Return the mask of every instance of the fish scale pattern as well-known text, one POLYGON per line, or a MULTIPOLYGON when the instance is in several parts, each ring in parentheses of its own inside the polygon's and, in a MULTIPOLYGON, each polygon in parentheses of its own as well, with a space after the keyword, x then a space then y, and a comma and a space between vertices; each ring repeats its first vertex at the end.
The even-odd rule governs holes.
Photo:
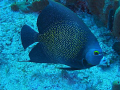
POLYGON ((84 48, 85 44, 87 41, 87 33, 86 31, 81 29, 78 24, 75 24, 77 23, 70 21, 72 22, 68 21, 60 21, 62 22, 58 22, 53 24, 47 28, 48 30, 44 34, 39 36, 40 43, 42 41, 45 47, 44 48, 45 52, 53 59, 64 58, 66 60, 70 59, 75 58, 82 48, 84 48))

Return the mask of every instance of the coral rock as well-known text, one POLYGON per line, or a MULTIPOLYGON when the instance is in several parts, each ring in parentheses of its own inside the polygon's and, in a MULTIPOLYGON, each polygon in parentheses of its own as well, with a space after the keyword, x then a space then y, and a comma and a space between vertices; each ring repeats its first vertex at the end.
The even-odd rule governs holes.
POLYGON ((105 0, 87 0, 88 6, 92 14, 100 16, 98 15, 101 14, 103 12, 103 8, 105 4, 105 0))
POLYGON ((19 11, 19 8, 17 4, 13 3, 11 6, 11 10, 15 11, 19 11))
POLYGON ((35 12, 37 12, 44 9, 44 8, 50 3, 46 0, 42 1, 36 1, 32 3, 32 10, 35 12))
POLYGON ((113 46, 111 47, 115 50, 113 51, 116 51, 117 54, 120 55, 120 42, 115 42, 113 46))

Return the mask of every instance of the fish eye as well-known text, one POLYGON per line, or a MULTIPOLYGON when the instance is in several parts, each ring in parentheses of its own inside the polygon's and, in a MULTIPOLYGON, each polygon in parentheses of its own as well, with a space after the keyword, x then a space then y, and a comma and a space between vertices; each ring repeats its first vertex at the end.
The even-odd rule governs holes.
POLYGON ((94 55, 98 55, 99 53, 99 51, 94 51, 94 55))

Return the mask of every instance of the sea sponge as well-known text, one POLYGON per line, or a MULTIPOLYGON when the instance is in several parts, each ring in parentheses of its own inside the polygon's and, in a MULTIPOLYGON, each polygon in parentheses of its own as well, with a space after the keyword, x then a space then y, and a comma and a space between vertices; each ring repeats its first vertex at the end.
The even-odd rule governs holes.
POLYGON ((76 3, 77 3, 78 0, 66 0, 66 5, 72 5, 76 3))
POLYGON ((11 10, 15 11, 19 11, 19 10, 25 13, 27 13, 31 12, 29 8, 27 7, 31 5, 29 2, 17 2, 12 4, 11 5, 11 10))
POLYGON ((112 90, 120 90, 120 81, 113 81, 112 86, 112 90))
POLYGON ((74 12, 78 11, 79 10, 83 12, 85 12, 89 14, 91 14, 88 8, 87 2, 83 0, 66 0, 65 6, 72 10, 74 12))
POLYGON ((88 5, 88 9, 89 9, 94 18, 94 20, 98 27, 100 27, 104 25, 104 21, 102 20, 105 18, 101 18, 105 16, 103 12, 103 9, 105 5, 105 0, 86 0, 88 5))
POLYGON ((118 38, 120 38, 120 6, 115 12, 113 24, 113 28, 112 35, 118 38))
POLYGON ((29 2, 30 1, 24 2, 25 1, 21 2, 18 2, 11 5, 11 9, 14 11, 18 11, 19 10, 25 13, 34 12, 38 12, 42 10, 49 4, 48 0, 38 0, 40 1, 36 0, 35 1, 29 2))
POLYGON ((120 42, 115 42, 112 47, 112 50, 113 48, 115 52, 119 55, 120 55, 120 42))
POLYGON ((119 7, 119 0, 114 0, 113 7, 114 11, 115 10, 119 7))
POLYGON ((99 13, 100 15, 103 11, 103 8, 105 4, 105 0, 87 0, 88 6, 92 14, 99 16, 99 13))
POLYGON ((91 12, 94 16, 95 21, 98 27, 99 26, 106 26, 107 28, 108 18, 109 12, 112 8, 114 11, 119 7, 119 0, 87 0, 88 6, 91 12))
POLYGON ((103 15, 104 15, 102 18, 103 20, 102 21, 106 27, 107 26, 108 30, 113 31, 113 20, 114 20, 114 15, 117 8, 119 7, 119 0, 111 0, 111 2, 109 2, 109 3, 107 2, 105 6, 106 8, 105 8, 105 11, 103 15), (108 3, 108 4, 107 4, 108 3))
POLYGON ((12 3, 14 4, 11 4, 11 10, 15 11, 19 11, 19 8, 17 4, 16 3, 12 3))
POLYGON ((48 0, 42 0, 40 1, 36 1, 32 2, 32 8, 30 8, 34 11, 32 12, 37 12, 42 10, 49 4, 48 0))

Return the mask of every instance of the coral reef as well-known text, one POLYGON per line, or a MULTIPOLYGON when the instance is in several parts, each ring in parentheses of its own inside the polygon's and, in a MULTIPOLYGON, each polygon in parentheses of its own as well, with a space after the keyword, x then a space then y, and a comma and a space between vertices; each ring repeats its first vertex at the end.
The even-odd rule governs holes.
POLYGON ((103 22, 102 21, 101 17, 103 17, 103 9, 105 5, 105 0, 87 0, 88 5, 88 9, 89 8, 91 13, 93 14, 94 18, 95 21, 98 26, 102 26, 105 25, 99 22, 103 22))
POLYGON ((114 11, 115 10, 119 7, 119 0, 114 0, 113 7, 114 11))
POLYGON ((78 0, 66 0, 66 5, 74 4, 77 3, 78 0))
POLYGON ((11 3, 11 10, 15 11, 19 11, 19 8, 17 4, 13 3, 12 5, 11 3))
POLYGON ((66 6, 71 9, 71 10, 75 12, 79 10, 79 9, 83 12, 88 12, 86 13, 91 14, 88 8, 88 6, 86 2, 87 1, 81 0, 66 0, 65 6, 66 6))
MULTIPOLYGON (((11 9, 14 11, 18 11, 19 10, 25 13, 34 12, 41 12, 48 4, 49 3, 48 0, 36 0, 30 1, 32 0, 25 0, 27 1, 17 2, 16 2, 11 5, 11 9)), ((86 2, 85 1, 77 0, 67 0, 65 1, 67 2, 63 3, 59 0, 53 0, 60 3, 61 3, 72 10, 73 11, 75 12, 79 10, 79 9, 84 12, 86 12, 90 14, 91 14, 89 10, 86 2)))
POLYGON ((110 9, 108 17, 107 29, 110 31, 113 31, 113 26, 114 14, 114 9, 110 9))
MULTIPOLYGON (((116 0, 116 2, 115 5, 117 6, 114 8, 114 11, 116 9, 115 14, 114 14, 113 28, 112 29, 114 29, 112 30, 112 35, 117 38, 118 41, 120 40, 120 6, 119 6, 119 1, 118 0, 116 0), (116 3, 118 3, 116 4, 116 3), (118 6, 119 6, 119 7, 118 6), (118 7, 118 8, 117 7, 118 7)), ((114 49, 114 51, 116 51, 117 54, 120 55, 120 42, 115 42, 112 47, 114 49)))
POLYGON ((90 10, 94 17, 94 19, 97 25, 97 26, 101 27, 99 26, 103 26, 107 27, 108 20, 108 16, 111 9, 115 10, 114 11, 118 8, 119 4, 119 0, 87 0, 88 6, 90 10))
POLYGON ((103 11, 103 8, 105 4, 105 0, 87 0, 88 6, 92 14, 99 16, 99 13, 100 15, 103 11))
POLYGON ((31 3, 29 1, 25 2, 16 2, 11 5, 11 10, 16 11, 20 10, 21 11, 25 13, 35 12, 39 12, 45 8, 48 4, 48 1, 46 0, 41 0, 37 1, 38 0, 34 1, 31 3))
POLYGON ((14 11, 19 11, 19 10, 25 13, 27 13, 31 12, 29 8, 27 8, 31 5, 30 4, 29 2, 16 2, 12 4, 11 5, 11 10, 14 11))
MULTIPOLYGON (((113 23, 115 22, 113 22, 115 18, 114 16, 115 12, 119 6, 119 1, 118 0, 114 0, 114 1, 113 5, 109 5, 107 8, 105 14, 106 12, 105 17, 106 18, 105 21, 106 22, 105 25, 107 22, 107 29, 113 33, 115 33, 113 31, 113 23), (108 12, 109 12, 109 13, 108 14, 108 12), (107 18, 108 18, 108 19, 107 20, 107 18)), ((115 27, 117 25, 115 24, 114 24, 115 27)))
POLYGON ((117 54, 120 55, 120 42, 115 42, 113 46, 111 47, 115 50, 113 51, 116 51, 117 54))
POLYGON ((114 16, 113 27, 113 31, 112 32, 113 36, 120 38, 120 6, 116 11, 114 16))
POLYGON ((34 12, 37 12, 42 10, 50 3, 46 0, 41 0, 43 1, 34 1, 31 6, 31 10, 34 12))
MULTIPOLYGON (((108 24, 109 20, 110 20, 110 17, 111 15, 113 19, 114 13, 110 11, 113 10, 114 12, 113 5, 109 4, 106 8, 104 13, 106 13, 102 16, 104 17, 102 18, 105 25, 106 27, 107 25, 108 30, 112 31, 111 27, 109 30, 108 26, 109 28, 108 24)), ((112 27, 113 26, 113 22, 109 22, 112 23, 112 27)))
MULTIPOLYGON (((110 18, 109 17, 111 13, 110 12, 111 11, 111 8, 113 11, 112 13, 113 14, 112 17, 113 18, 116 10, 119 7, 119 0, 112 0, 110 2, 108 5, 105 5, 106 8, 105 8, 105 12, 104 13, 106 14, 102 17, 103 18, 103 22, 105 22, 104 24, 105 24, 106 27, 107 23, 109 23, 110 18)), ((110 31, 112 31, 113 30, 113 24, 112 24, 112 27, 110 31)), ((111 21, 113 23, 113 21, 111 21)), ((107 2, 108 3, 108 2, 107 2)), ((114 20, 114 19, 113 19, 114 20)))

